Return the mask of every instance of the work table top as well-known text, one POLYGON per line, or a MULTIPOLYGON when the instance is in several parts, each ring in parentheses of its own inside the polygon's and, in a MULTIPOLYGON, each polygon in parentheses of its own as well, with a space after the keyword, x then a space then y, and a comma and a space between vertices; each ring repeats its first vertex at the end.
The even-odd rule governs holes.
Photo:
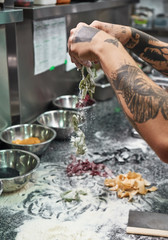
MULTIPOLYGON (((88 120, 85 130, 88 153, 83 159, 87 159, 92 162, 105 164, 112 172, 113 176, 131 171, 139 172, 147 180, 153 185, 157 187, 157 191, 143 195, 136 195, 130 203, 127 198, 119 199, 114 192, 110 191, 104 184, 104 178, 100 176, 92 176, 88 174, 77 176, 68 177, 66 171, 67 166, 71 161, 71 155, 74 155, 74 150, 69 141, 62 141, 54 140, 46 152, 40 158, 41 162, 40 166, 28 184, 19 191, 8 194, 3 193, 0 199, 0 239, 5 240, 15 240, 19 235, 19 231, 26 231, 32 234, 32 226, 37 229, 39 227, 47 229, 48 224, 54 228, 54 224, 65 223, 69 223, 72 229, 77 231, 81 228, 85 233, 90 232, 96 234, 97 239, 116 240, 139 240, 137 239, 146 240, 162 240, 167 238, 152 237, 133 235, 128 235, 126 232, 129 210, 133 210, 155 212, 168 213, 168 164, 163 163, 142 139, 134 138, 131 135, 131 127, 119 106, 117 101, 114 97, 113 99, 97 103, 93 110, 90 122, 88 120), (78 195, 81 200, 68 202, 61 197, 66 191, 77 192, 83 191, 85 194, 78 195), (120 157, 121 151, 130 156, 125 160, 120 157)), ((82 237, 75 239, 83 239, 82 237)))

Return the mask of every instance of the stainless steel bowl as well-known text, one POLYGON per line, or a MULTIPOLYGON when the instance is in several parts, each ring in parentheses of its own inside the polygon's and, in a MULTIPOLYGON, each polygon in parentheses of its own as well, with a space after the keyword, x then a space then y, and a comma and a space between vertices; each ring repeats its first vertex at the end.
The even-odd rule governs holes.
POLYGON ((1 180, 0 182, 0 196, 2 194, 3 190, 3 184, 1 180))
POLYGON ((65 95, 63 96, 62 96, 55 98, 52 102, 54 106, 55 107, 61 109, 68 110, 72 110, 79 111, 83 110, 85 111, 90 109, 96 105, 96 101, 93 99, 92 98, 92 103, 89 105, 81 108, 77 108, 76 105, 78 102, 79 104, 80 98, 78 96, 74 95, 65 95))
POLYGON ((54 140, 56 136, 56 132, 52 129, 38 124, 19 124, 21 125, 17 125, 6 128, 4 131, 2 131, 0 138, 2 142, 4 142, 7 146, 9 148, 15 149, 19 149, 31 152, 35 154, 40 155, 44 153, 49 146, 52 140, 54 140), (42 143, 25 145, 19 144, 15 144, 11 142, 18 139, 22 140, 28 138, 31 137, 38 137, 42 143))
POLYGON ((29 180, 38 167, 40 163, 40 159, 36 155, 26 151, 14 149, 9 149, 7 150, 0 150, 0 193, 5 192, 12 192, 21 189, 29 180))
POLYGON ((64 110, 52 110, 54 111, 49 111, 42 114, 37 118, 37 122, 42 125, 47 126, 54 129, 57 133, 56 139, 69 139, 74 131, 74 129, 72 123, 72 116, 74 115, 78 115, 79 117, 79 127, 80 127, 85 123, 85 119, 81 114, 76 111, 64 110))

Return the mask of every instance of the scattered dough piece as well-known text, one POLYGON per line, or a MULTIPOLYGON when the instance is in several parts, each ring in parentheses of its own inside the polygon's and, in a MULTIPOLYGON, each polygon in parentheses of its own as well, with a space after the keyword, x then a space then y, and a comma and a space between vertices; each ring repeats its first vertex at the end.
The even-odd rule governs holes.
POLYGON ((154 186, 150 188, 145 188, 148 186, 150 186, 150 184, 147 180, 143 179, 140 173, 132 172, 130 171, 126 174, 121 174, 116 177, 117 178, 111 179, 105 179, 105 183, 104 181, 105 186, 110 187, 111 192, 112 191, 116 191, 119 198, 128 197, 129 197, 129 202, 133 197, 133 196, 139 193, 140 194, 144 195, 148 192, 156 191, 158 189, 154 186))

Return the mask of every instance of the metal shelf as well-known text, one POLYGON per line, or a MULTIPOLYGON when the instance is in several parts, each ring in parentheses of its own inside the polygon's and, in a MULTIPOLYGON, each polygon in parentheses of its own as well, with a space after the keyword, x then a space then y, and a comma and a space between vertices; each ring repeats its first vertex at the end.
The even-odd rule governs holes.
POLYGON ((23 21, 23 10, 21 9, 10 9, 6 8, 5 10, 1 10, 0 13, 0 25, 2 25, 6 24, 19 22, 23 21))
POLYGON ((138 2, 140 1, 138 0, 133 0, 135 1, 129 0, 101 0, 103 1, 91 2, 73 3, 69 4, 57 5, 35 6, 35 5, 32 7, 23 8, 24 14, 24 15, 26 18, 30 18, 36 20, 45 19, 70 14, 76 13, 93 11, 98 10, 113 8, 120 7, 138 2))

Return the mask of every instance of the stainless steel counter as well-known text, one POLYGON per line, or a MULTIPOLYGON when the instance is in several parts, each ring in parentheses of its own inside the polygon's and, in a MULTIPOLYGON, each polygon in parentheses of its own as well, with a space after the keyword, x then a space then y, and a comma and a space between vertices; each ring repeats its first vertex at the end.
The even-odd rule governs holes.
MULTIPOLYGON (((88 149, 87 155, 83 157, 83 160, 87 159, 96 163, 100 162, 106 165, 112 172, 113 176, 130 171, 140 172, 145 179, 158 188, 157 192, 148 193, 145 195, 136 195, 130 203, 127 198, 119 199, 116 194, 104 186, 104 177, 98 176, 92 176, 87 173, 77 176, 68 177, 66 170, 68 164, 72 162, 71 155, 75 153, 69 141, 58 141, 54 140, 47 151, 41 157, 41 161, 40 166, 30 182, 20 191, 1 195, 0 200, 0 240, 22 240, 27 238, 21 238, 21 234, 26 235, 29 239, 38 240, 41 233, 44 235, 39 240, 60 239, 71 239, 72 230, 77 233, 81 228, 85 235, 85 240, 88 240, 87 235, 88 231, 92 233, 96 234, 96 238, 89 238, 93 240, 149 240, 166 240, 166 238, 134 235, 128 235, 126 232, 129 210, 147 211, 152 212, 168 213, 168 164, 162 163, 155 154, 142 139, 132 138, 130 132, 130 125, 124 115, 117 102, 116 98, 106 101, 98 102, 92 113, 94 119, 87 123, 85 130, 86 142, 88 149), (79 199, 70 201, 66 201, 61 197, 67 191, 83 191, 87 195, 79 195, 79 199), (56 238, 59 229, 62 229, 61 238, 56 238), (53 238, 45 238, 47 233, 52 235, 53 238), (69 222, 68 228, 61 228, 67 226, 69 222)), ((76 239, 84 239, 79 235, 76 239)))

